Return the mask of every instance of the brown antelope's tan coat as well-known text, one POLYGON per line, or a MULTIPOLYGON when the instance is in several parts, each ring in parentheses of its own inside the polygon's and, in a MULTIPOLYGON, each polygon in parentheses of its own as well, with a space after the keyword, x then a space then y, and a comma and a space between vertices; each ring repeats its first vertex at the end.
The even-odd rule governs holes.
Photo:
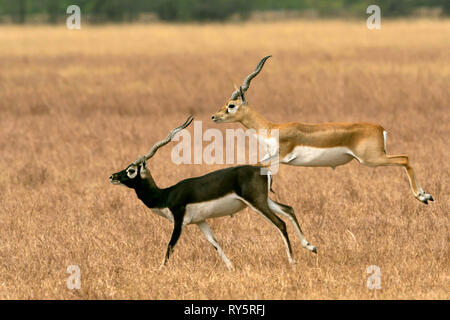
MULTIPOLYGON (((414 172, 406 155, 386 155, 386 132, 382 126, 375 124, 359 122, 353 123, 327 123, 311 124, 292 122, 281 124, 271 123, 251 108, 245 98, 244 93, 248 89, 250 82, 261 70, 265 62, 270 56, 261 60, 255 71, 248 76, 239 90, 234 91, 231 98, 211 118, 216 122, 239 122, 249 129, 253 129, 259 132, 263 129, 268 134, 258 139, 269 145, 268 150, 276 150, 281 163, 300 166, 327 166, 334 167, 345 164, 354 159, 365 165, 373 167, 380 166, 403 166, 407 173, 411 189, 416 198, 426 204, 428 200, 433 201, 433 197, 429 194, 424 192, 417 182, 414 172), (280 139, 274 149, 272 133, 276 129, 280 139)), ((276 157, 276 154, 270 154, 270 158, 276 157)), ((268 164, 262 161, 261 165, 268 164)))

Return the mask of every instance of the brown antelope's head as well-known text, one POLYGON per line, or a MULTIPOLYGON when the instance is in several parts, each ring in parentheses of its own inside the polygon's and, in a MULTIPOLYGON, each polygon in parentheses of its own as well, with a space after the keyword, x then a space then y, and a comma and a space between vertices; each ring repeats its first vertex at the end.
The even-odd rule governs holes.
MULTIPOLYGON (((220 108, 212 117, 212 120, 217 123, 222 122, 235 122, 240 120, 245 112, 244 108, 246 107, 247 103, 245 99, 240 95, 236 98, 230 98, 225 105, 220 108)), ((240 92, 242 87, 240 89, 236 89, 240 92)))
POLYGON ((259 74, 265 63, 267 59, 271 57, 270 55, 263 58, 258 64, 254 72, 253 72, 246 77, 242 85, 238 88, 235 87, 235 90, 226 104, 222 107, 211 117, 214 122, 235 122, 240 120, 243 116, 245 112, 245 107, 247 106, 247 102, 245 98, 245 93, 248 89, 250 85, 251 80, 259 74))

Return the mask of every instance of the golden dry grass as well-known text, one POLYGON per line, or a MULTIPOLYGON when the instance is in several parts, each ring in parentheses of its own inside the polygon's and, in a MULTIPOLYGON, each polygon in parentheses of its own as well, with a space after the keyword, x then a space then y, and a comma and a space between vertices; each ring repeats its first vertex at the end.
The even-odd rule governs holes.
MULTIPOLYGON (((449 299, 449 149, 450 21, 407 20, 383 22, 381 31, 368 31, 364 22, 317 21, 262 24, 171 25, 82 27, 82 31, 70 31, 62 27, 0 27, 0 297, 4 299, 19 298, 108 299, 112 298, 179 299, 364 299, 449 299), (270 120, 282 122, 368 121, 382 124, 388 130, 388 152, 408 154, 424 189, 437 200, 427 207, 413 198, 401 168, 367 168, 353 162, 334 171, 328 168, 282 167, 274 179, 275 199, 293 206, 309 241, 319 248, 316 256, 302 249, 291 225, 287 225, 298 266, 294 270, 289 266, 279 232, 253 212, 246 210, 231 218, 211 220, 212 229, 237 271, 229 272, 213 248, 194 225, 185 229, 167 268, 157 271, 173 226, 169 222, 151 213, 136 197, 133 191, 109 185, 108 175, 122 169, 192 112, 205 128, 240 128, 237 124, 214 124, 209 119, 231 94, 233 82, 238 84, 264 54, 274 54, 247 94, 250 103, 270 120), (67 265, 80 265, 83 285, 79 291, 66 289, 67 265), (381 267, 381 290, 369 290, 366 286, 368 265, 381 267)), ((200 175, 225 166, 191 165, 176 166, 169 160, 171 146, 165 147, 151 160, 150 167, 159 186, 168 186, 184 178, 200 175)))

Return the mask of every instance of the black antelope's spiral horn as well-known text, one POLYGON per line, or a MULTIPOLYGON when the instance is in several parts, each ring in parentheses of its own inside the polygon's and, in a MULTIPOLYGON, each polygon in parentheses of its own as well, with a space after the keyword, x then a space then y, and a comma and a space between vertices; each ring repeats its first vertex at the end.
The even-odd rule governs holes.
POLYGON ((135 165, 137 165, 141 163, 145 160, 149 159, 155 154, 157 150, 171 141, 176 134, 180 131, 184 129, 193 121, 194 118, 191 114, 183 124, 177 127, 170 131, 166 138, 154 144, 152 148, 148 151, 146 155, 138 158, 132 163, 135 165))

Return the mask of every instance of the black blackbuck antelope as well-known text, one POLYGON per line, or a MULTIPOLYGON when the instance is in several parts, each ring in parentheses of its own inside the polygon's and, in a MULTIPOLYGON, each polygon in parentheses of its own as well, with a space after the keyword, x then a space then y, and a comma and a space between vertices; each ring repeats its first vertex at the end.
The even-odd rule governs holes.
POLYGON ((402 166, 407 174, 412 192, 416 199, 426 204, 434 199, 431 194, 425 193, 416 180, 415 174, 406 155, 386 155, 386 140, 387 134, 383 127, 377 124, 357 122, 353 123, 326 123, 312 124, 292 122, 281 124, 272 123, 260 115, 249 106, 244 94, 249 87, 252 79, 257 76, 270 56, 267 56, 261 60, 254 71, 246 77, 241 87, 236 89, 223 107, 212 116, 213 122, 239 122, 247 128, 256 130, 258 139, 265 145, 268 153, 267 158, 261 160, 260 164, 267 164, 271 159, 288 165, 318 167, 336 167, 347 163, 354 159, 360 163, 369 167, 386 166, 402 166), (275 132, 278 138, 273 138, 275 132))
POLYGON ((122 171, 112 174, 109 179, 112 184, 124 185, 135 190, 138 198, 155 213, 170 220, 174 225, 174 227, 161 268, 166 264, 177 242, 184 227, 190 224, 197 224, 206 238, 216 249, 228 268, 232 270, 232 265, 219 245, 205 219, 231 215, 249 206, 277 227, 285 244, 289 261, 294 264, 291 247, 284 221, 279 218, 277 214, 284 216, 292 223, 304 248, 316 253, 316 248, 308 243, 298 223, 292 207, 276 202, 268 197, 269 190, 271 185, 271 174, 264 175, 261 167, 248 165, 233 167, 215 171, 200 177, 185 179, 170 187, 161 189, 156 184, 145 162, 154 155, 158 149, 171 141, 175 134, 188 126, 193 119, 192 115, 180 126, 172 130, 165 139, 155 144, 146 155, 139 157, 122 171))

